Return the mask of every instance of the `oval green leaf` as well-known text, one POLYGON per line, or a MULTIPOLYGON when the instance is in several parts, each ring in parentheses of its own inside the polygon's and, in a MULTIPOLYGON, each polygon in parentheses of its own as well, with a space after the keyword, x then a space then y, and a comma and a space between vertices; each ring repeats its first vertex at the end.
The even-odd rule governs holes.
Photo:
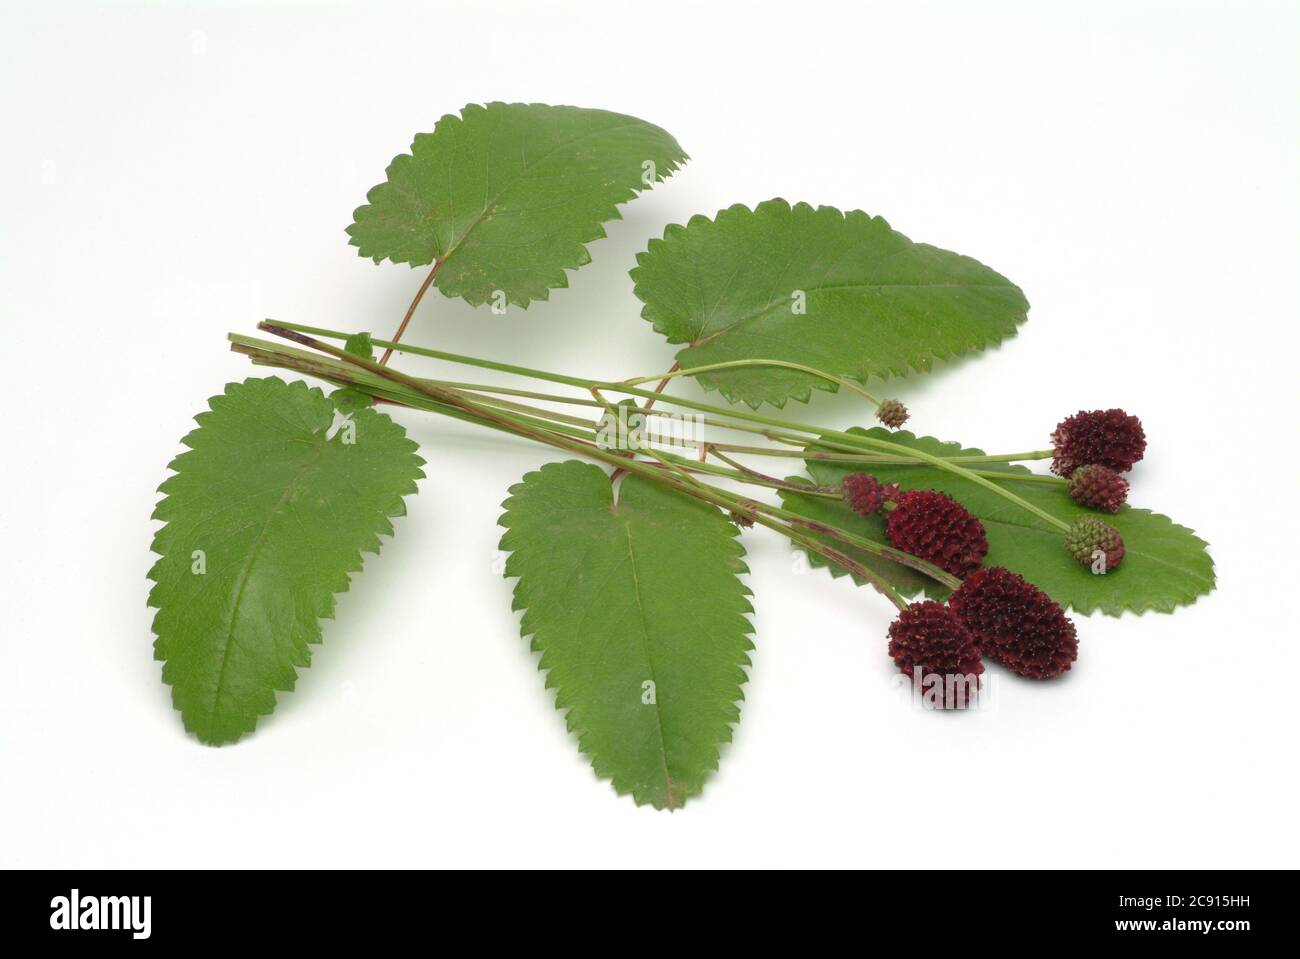
MULTIPOLYGON (((642 314, 671 343, 688 344, 675 357, 684 370, 739 360, 775 360, 806 365, 836 376, 858 380, 927 370, 934 360, 977 352, 1011 335, 1027 315, 1028 303, 1018 286, 972 258, 909 240, 877 216, 773 199, 752 210, 740 204, 721 211, 714 219, 701 216, 667 228, 662 239, 652 240, 631 273, 637 296, 645 303, 642 314)), ((699 373, 698 381, 736 403, 783 405, 790 396, 805 401, 813 388, 835 390, 834 383, 810 374, 781 367, 742 367, 699 373)))
POLYGON ((363 552, 379 552, 381 534, 392 535, 390 518, 405 514, 403 496, 415 493, 423 462, 403 428, 373 409, 357 409, 346 416, 320 390, 270 377, 229 385, 195 421, 200 425, 181 441, 189 449, 174 459, 153 518, 164 521, 151 546, 160 557, 150 572, 156 653, 186 728, 206 744, 235 742, 275 708, 276 692, 293 690, 297 669, 310 665, 310 645, 321 641, 320 619, 332 617, 337 593, 348 590, 350 574, 361 570, 363 552))
POLYGON ((550 289, 567 286, 566 269, 576 269, 591 261, 585 244, 605 235, 602 223, 619 217, 617 206, 670 175, 688 158, 674 138, 661 128, 636 118, 601 110, 538 104, 468 104, 459 115, 444 115, 432 133, 417 134, 409 154, 398 155, 387 169, 387 180, 371 190, 346 231, 362 256, 418 266, 439 262, 435 286, 446 295, 478 305, 498 297, 525 308, 531 300, 548 298, 550 289))
POLYGON ((595 465, 570 461, 547 465, 511 488, 500 525, 507 528, 500 547, 511 553, 504 572, 517 578, 513 608, 523 610, 521 630, 540 654, 547 687, 557 689, 556 703, 599 776, 611 779, 616 791, 662 809, 675 809, 702 790, 705 780, 718 766, 720 745, 731 740, 751 648, 748 591, 738 577, 747 571, 735 527, 717 510, 634 474, 622 479, 616 502, 609 477, 595 465))

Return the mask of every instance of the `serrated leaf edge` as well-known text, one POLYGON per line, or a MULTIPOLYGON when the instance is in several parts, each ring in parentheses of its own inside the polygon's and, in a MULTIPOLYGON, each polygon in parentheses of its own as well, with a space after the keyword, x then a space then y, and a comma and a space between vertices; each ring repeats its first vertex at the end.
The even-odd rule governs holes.
MULTIPOLYGON (((564 715, 566 731, 576 737, 579 751, 587 759, 599 779, 608 780, 618 796, 630 796, 638 807, 648 805, 671 812, 684 807, 688 800, 702 794, 705 783, 720 769, 722 747, 732 742, 740 717, 740 704, 745 701, 744 687, 752 661, 749 655, 755 647, 751 638, 755 633, 752 602, 744 598, 740 616, 745 624, 742 634, 745 644, 745 652, 738 666, 746 678, 736 685, 733 697, 729 701, 736 715, 724 725, 721 735, 711 752, 709 764, 699 784, 676 794, 679 800, 676 804, 662 805, 637 795, 632 786, 600 768, 599 761, 588 748, 586 733, 579 725, 572 708, 564 702, 563 693, 552 678, 542 640, 535 629, 530 628, 527 616, 528 608, 522 595, 522 576, 513 576, 517 580, 512 590, 512 612, 521 612, 520 637, 529 641, 529 651, 539 654, 537 668, 544 678, 544 690, 556 689, 555 709, 564 715)), ((522 547, 513 546, 510 540, 513 529, 507 521, 511 513, 510 504, 516 493, 523 491, 530 478, 555 470, 575 466, 599 470, 595 465, 576 460, 553 461, 527 473, 507 490, 507 498, 500 504, 504 511, 496 523, 506 530, 498 544, 499 550, 512 556, 521 553, 522 547)), ((743 597, 753 596, 752 589, 738 578, 749 573, 739 529, 728 523, 727 533, 735 547, 732 566, 743 597)), ((673 789, 669 785, 666 790, 671 797, 673 789)), ((512 577, 507 566, 505 577, 512 577)))
MULTIPOLYGON (((294 677, 287 684, 275 687, 274 692, 292 692, 296 685, 297 669, 310 667, 310 648, 323 643, 322 620, 334 619, 338 596, 350 590, 352 575, 362 571, 365 553, 380 554, 381 536, 391 537, 395 534, 391 519, 406 515, 405 497, 418 492, 417 480, 426 478, 422 467, 427 463, 418 453, 418 444, 408 438, 404 427, 384 414, 378 413, 388 419, 408 444, 417 468, 414 477, 382 512, 373 540, 357 550, 354 561, 340 575, 340 582, 329 591, 324 612, 317 616, 312 638, 308 638, 306 662, 294 664, 294 677)), ((166 507, 170 498, 166 493, 169 481, 178 474, 193 446, 192 439, 220 403, 229 397, 232 389, 258 383, 274 382, 293 390, 328 399, 320 387, 310 387, 301 380, 287 382, 275 376, 248 378, 242 381, 227 383, 222 393, 208 397, 208 409, 194 415, 198 428, 183 436, 180 443, 189 448, 172 459, 166 468, 172 472, 157 489, 165 495, 155 506, 150 518, 164 522, 152 538, 150 551, 163 558, 161 542, 169 525, 165 519, 166 507)), ((259 720, 274 711, 279 697, 273 699, 270 707, 257 712, 248 725, 232 739, 208 740, 180 708, 175 687, 167 679, 164 666, 164 682, 173 688, 172 705, 181 715, 184 728, 206 745, 219 746, 234 743, 255 730, 259 720)), ((161 557, 148 571, 145 578, 154 583, 146 600, 146 608, 160 608, 155 595, 159 585, 157 573, 164 561, 161 557)), ((158 647, 160 640, 155 616, 150 628, 154 635, 154 659, 166 663, 158 647)))
MULTIPOLYGON (((496 101, 467 103, 458 114, 446 113, 438 120, 433 131, 415 134, 409 152, 396 155, 385 169, 385 180, 371 188, 366 195, 367 202, 353 209, 353 222, 345 230, 349 236, 349 245, 358 247, 358 256, 373 260, 377 265, 387 259, 396 264, 406 263, 413 269, 432 264, 435 257, 394 259, 386 255, 374 255, 366 252, 351 234, 359 213, 372 205, 375 192, 391 182, 392 171, 398 164, 413 161, 417 141, 422 137, 433 137, 444 124, 464 124, 467 111, 485 111, 492 106, 515 107, 566 107, 574 109, 587 109, 570 105, 496 101)), ((651 188, 638 179, 640 186, 627 188, 623 197, 611 204, 590 233, 574 243, 570 258, 562 264, 558 273, 542 275, 543 289, 534 296, 509 296, 507 302, 526 310, 531 302, 548 301, 550 290, 569 288, 568 274, 592 262, 587 244, 608 236, 603 223, 623 219, 618 208, 651 188)), ((681 157, 669 159, 665 171, 656 166, 655 183, 663 183, 681 169, 691 158, 677 145, 681 157)), ((487 302, 489 297, 476 297, 471 290, 447 292, 436 278, 434 284, 446 297, 463 299, 472 306, 478 307, 487 302)), ((443 259, 445 263, 490 211, 490 207, 471 227, 455 241, 443 259)), ((639 118, 629 118, 642 125, 660 128, 639 118)), ((675 144, 677 139, 668 134, 675 144)))
MULTIPOLYGON (((665 327, 673 318, 660 313, 645 299, 637 277, 643 264, 656 248, 695 225, 719 223, 723 218, 749 217, 753 220, 772 208, 792 212, 805 209, 815 214, 827 210, 847 222, 850 218, 863 217, 893 229, 884 217, 871 215, 857 209, 846 211, 827 205, 815 206, 801 200, 792 205, 782 197, 776 197, 757 204, 752 208, 740 202, 720 210, 711 218, 703 214, 695 214, 684 224, 668 224, 660 237, 651 239, 644 250, 637 254, 637 265, 628 272, 634 283, 633 292, 644 304, 640 314, 670 344, 687 344, 675 356, 676 361, 686 366, 685 355, 695 345, 681 338, 673 339, 665 327)), ((865 385, 873 376, 882 380, 930 371, 935 363, 953 361, 980 354, 1015 336, 1027 317, 1030 306, 1026 297, 1025 314, 998 336, 991 333, 980 342, 960 351, 931 350, 918 361, 906 362, 872 370, 865 375, 851 372, 840 374, 846 379, 865 385)), ((791 398, 804 404, 809 403, 814 391, 837 393, 840 386, 832 381, 814 381, 808 388, 776 398, 763 398, 756 401, 742 399, 732 392, 711 373, 702 373, 693 377, 708 392, 717 392, 730 403, 746 405, 756 410, 766 403, 781 410, 791 398)), ((973 261, 996 275, 1002 275, 973 257, 914 241, 900 233, 912 246, 939 250, 973 261)), ((1021 289, 1008 280, 1007 285, 1016 289, 1021 289)))

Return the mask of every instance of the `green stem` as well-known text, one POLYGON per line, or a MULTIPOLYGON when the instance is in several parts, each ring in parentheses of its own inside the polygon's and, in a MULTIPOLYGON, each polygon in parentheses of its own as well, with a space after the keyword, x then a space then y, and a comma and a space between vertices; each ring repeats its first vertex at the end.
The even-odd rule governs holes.
MULTIPOLYGON (((426 395, 320 355, 284 346, 278 343, 231 333, 232 350, 250 357, 255 364, 291 370, 320 378, 336 385, 353 387, 387 402, 415 409, 435 412, 502 430, 500 425, 432 399, 426 395)), ((739 471, 665 454, 671 460, 686 469, 759 485, 770 485, 739 471)), ((595 444, 598 433, 588 425, 587 429, 571 428, 529 419, 534 425, 563 433, 595 444)), ((495 399, 457 390, 467 398, 486 405, 493 405, 495 399)), ((442 381, 419 379, 427 385, 447 387, 442 381)))
MULTIPOLYGON (((717 489, 722 500, 731 500, 730 510, 745 516, 754 522, 780 533, 795 543, 841 566, 870 585, 887 598, 900 610, 906 610, 910 604, 887 580, 845 554, 826 545, 803 533, 774 519, 775 508, 752 500, 735 497, 717 489)), ((681 476, 691 485, 702 491, 716 490, 700 483, 684 471, 681 476)), ((657 450, 647 449, 647 453, 655 458, 662 458, 657 450)), ((673 465, 664 460, 667 465, 673 465)))
POLYGON ((661 451, 661 456, 694 472, 708 474, 726 478, 738 482, 774 489, 790 489, 794 487, 795 491, 811 495, 822 495, 812 493, 813 487, 805 488, 797 488, 795 484, 791 484, 768 477, 763 477, 739 470, 715 465, 706 461, 699 461, 661 451))
MULTIPOLYGON (((660 482, 668 481, 660 471, 651 466, 531 425, 517 417, 481 406, 451 391, 431 385, 375 362, 290 330, 263 322, 259 328, 322 352, 416 391, 444 404, 545 444, 599 460, 617 468, 643 475, 660 482)), ((907 600, 878 575, 846 555, 778 522, 769 515, 777 507, 758 508, 761 504, 735 497, 721 490, 702 484, 667 460, 661 460, 687 481, 674 485, 686 493, 693 490, 696 496, 719 507, 739 510, 753 519, 845 568, 877 588, 901 609, 908 608, 907 600)), ((650 449, 649 453, 659 459, 657 451, 650 449)))
MULTIPOLYGON (((401 339, 422 299, 427 291, 433 283, 443 261, 435 260, 430 271, 416 293, 391 341, 394 344, 401 339)), ((389 361, 395 346, 389 346, 379 361, 380 365, 386 365, 389 361)))
POLYGON ((1069 479, 1041 474, 1023 473, 1014 473, 991 470, 973 469, 971 473, 988 478, 1014 482, 1036 483, 1042 485, 1069 486, 1069 479))
MULTIPOLYGON (((440 413, 480 425, 504 429, 500 424, 468 413, 450 404, 435 400, 420 392, 385 383, 378 383, 363 373, 359 374, 349 373, 350 366, 329 363, 310 354, 279 349, 272 351, 260 349, 247 343, 232 343, 232 350, 250 357, 254 364, 292 370, 320 378, 340 386, 352 387, 384 401, 410 408, 440 413)), ((528 417, 518 417, 519 421, 552 432, 561 433, 585 440, 587 435, 581 430, 528 417)))
POLYGON ((563 404, 599 408, 601 404, 593 400, 556 394, 511 388, 488 384, 459 382, 442 380, 431 380, 447 387, 489 394, 495 394, 540 400, 563 404))
POLYGON ((1047 512, 993 482, 989 479, 963 467, 931 454, 887 441, 872 438, 868 441, 878 448, 889 451, 905 453, 929 463, 952 474, 965 478, 1015 504, 1041 519, 1062 532, 1069 532, 1070 526, 1047 512))
MULTIPOLYGON (((759 434, 774 440, 833 447, 826 437, 833 437, 852 450, 863 451, 865 437, 736 409, 728 409, 701 402, 640 389, 623 382, 577 377, 407 344, 371 338, 373 345, 401 352, 578 388, 588 392, 593 387, 677 406, 699 412, 714 414, 722 419, 704 421, 709 425, 759 434), (746 424, 759 424, 775 429, 757 429, 746 424), (808 437, 792 437, 791 432, 808 434, 808 437)), ((1051 458, 1053 450, 1038 450, 1023 453, 950 457, 954 462, 1002 462, 1051 458)), ((354 334, 315 326, 268 320, 262 326, 270 325, 285 330, 344 341, 354 334)), ((909 452, 881 462, 911 463, 924 458, 909 452)), ((591 405, 591 400, 566 400, 591 405)))
POLYGON ((748 467, 718 451, 714 444, 705 444, 706 455, 711 454, 733 467, 733 471, 743 476, 768 487, 798 492, 805 495, 825 497, 840 500, 843 494, 840 489, 791 482, 767 475, 748 467))
MULTIPOLYGON (((561 383, 588 390, 601 389, 654 399, 680 407, 739 419, 856 445, 869 451, 878 450, 911 457, 972 481, 1036 516, 1058 530, 1068 531, 1070 526, 986 478, 926 452, 861 434, 825 429, 816 426, 740 410, 726 410, 704 403, 655 393, 615 382, 587 380, 425 348, 373 340, 376 345, 453 362, 561 383)), ((295 326, 263 322, 258 328, 289 333, 297 331, 295 326)), ((322 344, 327 350, 350 356, 337 348, 322 344)), ((328 335, 317 327, 309 332, 328 335)))
POLYGON ((653 376, 636 377, 621 381, 630 386, 636 386, 660 379, 664 380, 678 376, 691 375, 723 369, 756 366, 793 369, 816 376, 860 395, 877 407, 881 404, 881 400, 850 380, 801 364, 786 361, 763 359, 744 359, 714 363, 688 369, 680 369, 653 376))
MULTIPOLYGON (((1056 451, 1050 449, 1008 454, 985 454, 973 455, 967 454, 941 457, 949 462, 974 464, 1012 462, 1023 460, 1039 460, 1053 457, 1056 451)), ((862 444, 857 442, 852 443, 838 442, 821 437, 814 440, 800 440, 798 445, 804 448, 813 445, 830 450, 839 450, 849 452, 863 449, 862 444)), ((894 455, 877 454, 873 454, 877 462, 894 464, 909 465, 915 462, 916 457, 910 454, 894 455)), ((858 440, 870 440, 860 434, 843 434, 858 440)), ((825 458, 819 453, 813 453, 809 458, 825 458)))
MULTIPOLYGON (((807 452, 800 450, 781 450, 765 447, 709 442, 710 452, 726 451, 759 456, 867 465, 916 465, 918 459, 913 456, 901 456, 868 454, 807 452)), ((1068 480, 1059 477, 1034 474, 975 469, 970 472, 991 478, 1012 481, 1059 485, 1068 485, 1068 480)), ((992 460, 984 457, 943 457, 949 463, 983 462, 992 460)))

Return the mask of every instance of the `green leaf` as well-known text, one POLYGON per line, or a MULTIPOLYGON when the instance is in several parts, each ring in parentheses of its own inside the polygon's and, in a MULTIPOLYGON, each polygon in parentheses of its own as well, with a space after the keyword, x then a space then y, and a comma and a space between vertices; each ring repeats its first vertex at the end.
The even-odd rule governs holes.
MULTIPOLYGON (((652 240, 632 271, 636 295, 645 303, 642 314, 669 342, 689 344, 675 356, 684 369, 753 358, 797 363, 852 380, 927 370, 934 360, 979 351, 1011 335, 1026 316, 1028 304, 1019 287, 973 259, 909 240, 879 217, 775 199, 750 209, 740 204, 721 211, 714 220, 697 215, 684 226, 669 225, 662 239, 652 240)), ((773 367, 743 367, 698 374, 698 381, 736 403, 783 405, 790 396, 807 401, 811 388, 835 390, 834 383, 800 371, 773 367)))
POLYGON ((591 261, 584 244, 605 235, 601 223, 620 217, 616 207, 656 181, 668 178, 687 158, 674 138, 658 127, 629 116, 598 110, 536 104, 468 104, 459 115, 444 115, 432 133, 416 135, 410 154, 398 155, 387 169, 387 181, 371 189, 347 231, 362 256, 418 266, 440 261, 434 285, 445 294, 479 306, 501 291, 509 302, 526 307, 531 300, 548 299, 549 289, 567 286, 566 269, 576 269, 591 261))
MULTIPOLYGON (((1094 512, 1074 503, 1062 487, 1020 482, 1002 484, 1018 495, 1068 524, 1081 515, 1100 516, 1120 530, 1125 542, 1125 558, 1119 568, 1100 575, 1089 572, 1064 551, 1061 533, 1027 511, 972 482, 926 465, 874 465, 865 467, 815 460, 806 463, 817 484, 833 485, 855 469, 864 469, 883 481, 899 483, 904 489, 936 488, 953 496, 983 521, 990 546, 985 565, 1006 567, 1023 575, 1061 603, 1085 614, 1098 610, 1109 615, 1150 610, 1166 612, 1190 603, 1215 588, 1215 572, 1205 541, 1163 515, 1126 505, 1114 516, 1094 512)), ((901 431, 851 430, 938 455, 984 455, 981 450, 901 431)), ((1012 473, 1029 473, 1023 465, 979 464, 980 469, 1012 473)), ((883 524, 873 521, 880 533, 866 534, 883 541, 883 524)), ((788 505, 796 502, 794 494, 785 497, 788 505)), ((848 507, 829 504, 847 514, 848 507)))
POLYGON ((637 803, 673 810, 701 791, 706 778, 719 764, 719 745, 730 740, 751 651, 748 590, 737 577, 747 571, 734 526, 717 510, 634 474, 622 479, 616 504, 610 478, 595 465, 569 461, 547 465, 511 488, 500 523, 507 528, 500 547, 510 552, 505 575, 518 577, 513 608, 525 610, 520 630, 540 653, 547 688, 557 688, 557 704, 599 776, 611 779, 619 794, 631 793, 637 803))
POLYGON ((344 346, 345 352, 373 361, 375 357, 371 332, 358 332, 347 337, 344 346))
POLYGON ((349 588, 349 575, 361 569, 363 552, 379 552, 379 535, 393 533, 389 518, 405 514, 403 496, 415 492, 423 461, 403 429, 384 415, 366 408, 350 414, 350 428, 320 390, 272 377, 231 384, 195 419, 199 426, 181 441, 188 449, 170 463, 173 474, 159 488, 165 495, 153 515, 164 522, 151 547, 161 557, 150 571, 156 654, 187 730, 212 745, 236 741, 275 707, 275 692, 293 690, 297 669, 310 664, 310 644, 321 642, 319 620, 333 616, 336 594, 349 588))
MULTIPOLYGON (((375 401, 373 397, 353 387, 342 387, 333 391, 328 396, 341 413, 347 415, 361 409, 373 406, 375 401)), ((359 332, 348 336, 344 344, 344 351, 371 361, 375 359, 371 332, 359 332)))

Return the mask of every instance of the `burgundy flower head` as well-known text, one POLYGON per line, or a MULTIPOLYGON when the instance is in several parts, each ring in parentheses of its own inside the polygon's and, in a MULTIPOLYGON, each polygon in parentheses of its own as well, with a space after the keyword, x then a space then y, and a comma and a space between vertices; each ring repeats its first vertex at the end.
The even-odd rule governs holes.
POLYGON ((982 655, 1019 675, 1037 679, 1053 678, 1068 670, 1077 658, 1078 644, 1075 626, 1055 601, 1021 576, 1001 567, 976 569, 949 598, 949 606, 978 641, 982 655))
POLYGON ((887 514, 886 533, 891 543, 898 548, 934 563, 955 576, 963 577, 979 567, 989 548, 983 524, 959 503, 944 493, 932 490, 904 491, 894 497, 895 507, 887 514))
POLYGON ((1075 521, 1065 536, 1065 549, 1082 565, 1094 570, 1100 562, 1099 572, 1108 572, 1118 566, 1124 557, 1124 542, 1118 530, 1096 517, 1082 517, 1075 521))
POLYGON ((1140 420, 1120 409, 1091 411, 1081 411, 1059 423, 1051 437, 1055 454, 1051 469, 1059 476, 1068 477, 1080 467, 1097 463, 1119 472, 1127 471, 1144 456, 1146 439, 1140 420))
POLYGON ((846 503, 861 516, 866 517, 878 511, 886 501, 891 500, 898 494, 897 484, 883 484, 874 476, 859 472, 846 476, 842 482, 842 492, 846 503))
POLYGON ((1086 507, 1112 513, 1117 512, 1126 499, 1129 488, 1129 481, 1108 467, 1098 464, 1092 464, 1077 468, 1070 478, 1068 489, 1070 496, 1078 503, 1086 507))
POLYGON ((878 407, 876 416, 884 425, 892 429, 896 429, 902 426, 909 418, 908 410, 898 399, 885 399, 878 407))
POLYGON ((911 677, 914 684, 920 679, 922 690, 933 704, 947 709, 962 708, 970 704, 970 697, 978 690, 983 667, 977 640, 948 607, 936 600, 910 604, 889 626, 889 654, 901 671, 911 677))

